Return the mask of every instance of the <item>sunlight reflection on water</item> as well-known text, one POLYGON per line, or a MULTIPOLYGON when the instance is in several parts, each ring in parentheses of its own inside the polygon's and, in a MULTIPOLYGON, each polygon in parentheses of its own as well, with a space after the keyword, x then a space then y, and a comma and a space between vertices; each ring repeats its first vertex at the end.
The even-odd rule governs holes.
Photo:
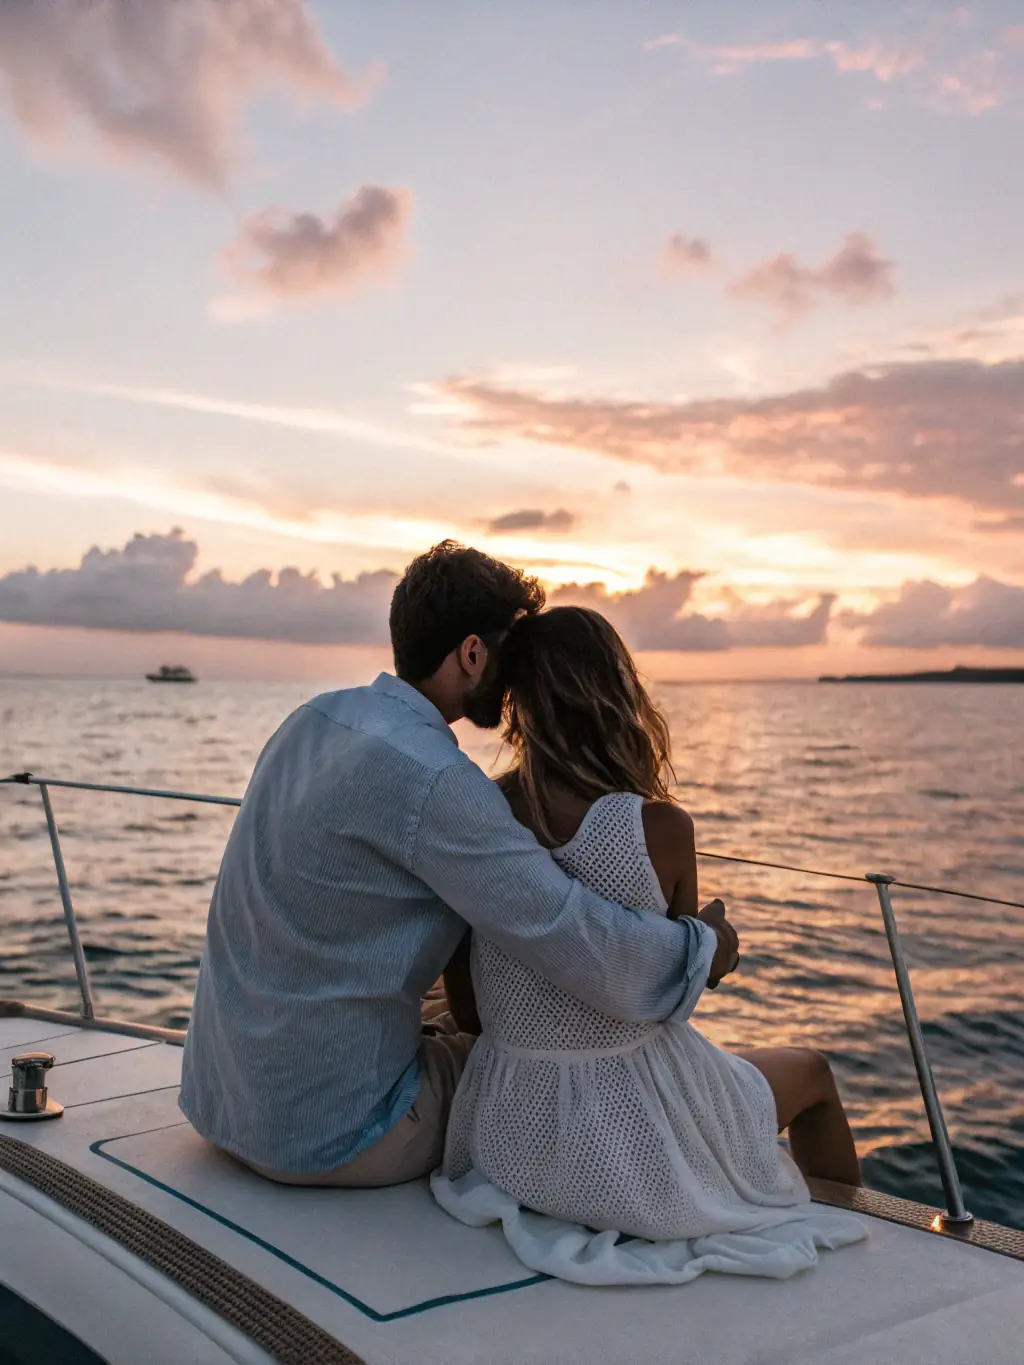
MULTIPOLYGON (((856 874, 874 871, 1016 899, 1024 898, 1024 837, 1022 833, 1024 688, 837 686, 775 683, 668 686, 659 689, 672 726, 680 799, 694 817, 701 849, 856 874)), ((828 1051, 841 1082, 872 1184, 938 1201, 927 1131, 874 892, 871 887, 707 860, 701 864, 702 896, 722 895, 742 935, 741 972, 701 1003, 695 1022, 721 1045, 816 1044, 828 1051)), ((233 810, 55 790, 53 798, 97 999, 108 1012, 179 1026, 187 1020, 208 903, 233 810)), ((1024 913, 899 889, 893 896, 940 1090, 974 1210, 1024 1224, 1024 913)), ((284 715, 311 692, 305 685, 204 683, 192 688, 154 688, 142 682, 0 681, 0 770, 240 795, 259 750, 284 715)), ((0 993, 73 1006, 75 981, 37 792, 8 788, 0 792, 0 914, 4 920, 0 993)), ((460 741, 486 767, 496 756, 494 739, 460 725, 460 741)))

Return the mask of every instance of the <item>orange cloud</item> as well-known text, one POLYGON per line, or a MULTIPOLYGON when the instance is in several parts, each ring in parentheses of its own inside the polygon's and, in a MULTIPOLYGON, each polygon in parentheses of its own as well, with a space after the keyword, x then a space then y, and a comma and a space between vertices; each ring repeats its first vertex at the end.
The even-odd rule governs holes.
POLYGON ((297 212, 276 208, 266 209, 243 220, 235 240, 222 252, 222 262, 239 283, 258 294, 284 300, 346 292, 365 280, 391 281, 409 252, 405 234, 411 208, 411 194, 406 190, 364 185, 328 220, 309 212, 297 212))
POLYGON ((81 135, 114 157, 158 162, 191 181, 209 187, 222 187, 238 158, 237 125, 245 102, 269 88, 279 88, 299 100, 325 99, 345 108, 359 103, 382 75, 378 66, 359 79, 346 74, 323 42, 303 0, 75 0, 9 1, 0 5, 0 100, 32 141, 47 145, 68 144, 81 135))
POLYGON ((892 263, 879 256, 870 237, 858 232, 849 234, 836 254, 818 268, 800 265, 790 253, 782 254, 761 263, 729 285, 729 292, 736 298, 765 303, 775 309, 783 321, 791 321, 807 311, 823 296, 837 297, 851 304, 862 304, 892 297, 896 291, 891 276, 892 263))
POLYGON ((466 442, 521 441, 583 450, 675 474, 728 475, 925 498, 951 498, 969 506, 1006 515, 1024 512, 1024 358, 995 364, 959 358, 887 365, 840 373, 823 386, 756 398, 735 397, 674 402, 549 396, 536 391, 509 388, 467 377, 456 377, 435 386, 446 400, 462 406, 459 431, 466 442))

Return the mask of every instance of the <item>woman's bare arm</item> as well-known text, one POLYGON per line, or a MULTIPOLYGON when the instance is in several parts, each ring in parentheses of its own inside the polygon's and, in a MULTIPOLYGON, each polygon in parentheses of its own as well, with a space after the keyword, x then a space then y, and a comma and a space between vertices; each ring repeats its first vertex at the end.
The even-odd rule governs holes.
POLYGON ((698 881, 693 820, 685 810, 669 802, 649 802, 643 806, 642 817, 648 853, 668 904, 668 918, 675 919, 684 916, 696 917, 698 909, 698 881))
POLYGON ((668 904, 667 917, 674 920, 684 916, 700 918, 714 928, 719 940, 708 983, 710 988, 716 988, 723 976, 734 970, 738 960, 738 938, 735 931, 725 918, 725 906, 717 899, 698 912, 698 885, 693 821, 685 811, 667 802, 651 802, 643 807, 642 816, 648 852, 668 904))

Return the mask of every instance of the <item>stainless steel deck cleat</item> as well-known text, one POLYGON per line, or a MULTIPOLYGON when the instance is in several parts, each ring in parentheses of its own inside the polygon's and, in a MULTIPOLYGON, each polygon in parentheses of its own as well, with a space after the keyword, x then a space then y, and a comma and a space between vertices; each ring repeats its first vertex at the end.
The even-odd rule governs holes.
POLYGON ((0 1120, 26 1121, 60 1118, 64 1111, 64 1106, 48 1098, 45 1073, 54 1065, 54 1055, 43 1052, 34 1052, 12 1057, 12 1083, 10 1088, 7 1110, 0 1110, 0 1120))

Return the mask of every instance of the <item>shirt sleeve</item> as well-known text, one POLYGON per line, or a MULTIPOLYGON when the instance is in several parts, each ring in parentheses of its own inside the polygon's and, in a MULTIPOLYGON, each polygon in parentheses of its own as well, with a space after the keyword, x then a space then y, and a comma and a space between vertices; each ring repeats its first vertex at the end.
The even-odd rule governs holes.
POLYGON ((413 853, 413 872, 470 925, 561 988, 609 1016, 634 1023, 664 1019, 686 1000, 694 1002, 705 984, 714 948, 709 952, 708 937, 718 943, 713 929, 694 919, 670 920, 608 902, 565 874, 552 857, 514 817, 499 789, 475 764, 454 763, 437 776, 423 805, 413 853))

